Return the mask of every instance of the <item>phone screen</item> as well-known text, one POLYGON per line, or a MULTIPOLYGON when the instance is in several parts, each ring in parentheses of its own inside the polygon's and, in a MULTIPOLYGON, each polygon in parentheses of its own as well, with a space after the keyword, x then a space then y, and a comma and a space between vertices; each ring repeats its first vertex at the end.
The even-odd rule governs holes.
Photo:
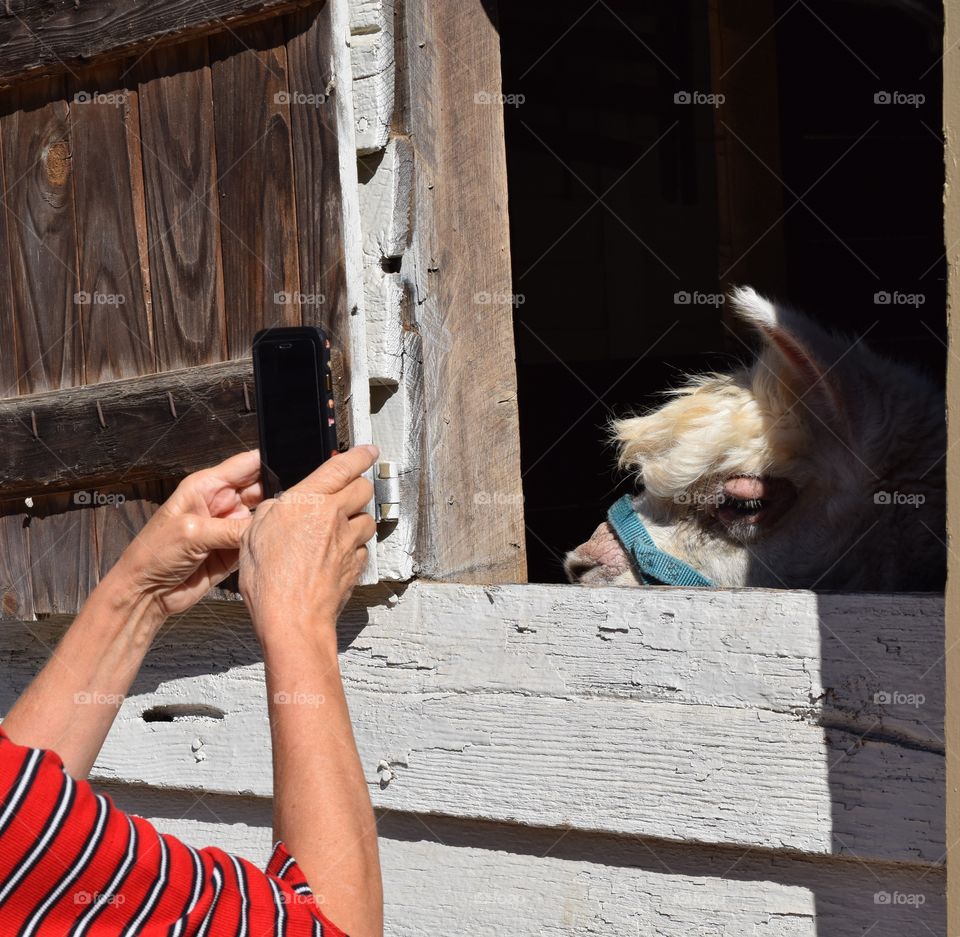
POLYGON ((297 484, 323 463, 328 454, 324 451, 325 427, 322 422, 329 418, 321 404, 321 383, 320 350, 316 342, 303 338, 259 342, 256 349, 263 433, 261 457, 263 461, 269 497, 297 484))

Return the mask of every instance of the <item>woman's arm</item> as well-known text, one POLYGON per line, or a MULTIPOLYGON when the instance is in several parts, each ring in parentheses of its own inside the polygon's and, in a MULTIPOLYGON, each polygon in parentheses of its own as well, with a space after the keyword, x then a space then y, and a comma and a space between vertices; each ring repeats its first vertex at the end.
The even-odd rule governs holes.
POLYGON ((333 458, 299 485, 261 507, 244 540, 240 587, 250 609, 252 623, 264 649, 274 768, 274 832, 296 858, 323 912, 354 937, 383 937, 383 902, 375 819, 354 738, 338 665, 335 621, 366 562, 366 543, 376 531, 374 520, 362 511, 372 495, 372 485, 360 475, 370 467, 378 454, 374 447, 359 447, 333 458))
POLYGON ((69 774, 76 779, 86 777, 157 632, 168 615, 187 610, 211 588, 237 568, 240 540, 250 522, 250 508, 262 499, 257 451, 241 454, 184 479, 167 502, 161 506, 88 599, 45 666, 3 720, 3 729, 14 742, 31 747, 57 750, 69 774))
POLYGON ((3 720, 3 729, 14 742, 34 748, 55 750, 62 758, 67 772, 76 779, 82 779, 89 773, 117 713, 165 616, 149 598, 132 593, 123 577, 108 575, 93 592, 41 671, 3 720))

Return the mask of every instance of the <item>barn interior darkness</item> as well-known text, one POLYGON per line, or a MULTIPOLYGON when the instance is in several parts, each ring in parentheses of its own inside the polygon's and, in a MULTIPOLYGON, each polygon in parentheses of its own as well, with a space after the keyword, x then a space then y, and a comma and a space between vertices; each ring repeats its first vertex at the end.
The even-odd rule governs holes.
POLYGON ((609 0, 510 1, 500 6, 523 479, 530 581, 563 581, 563 553, 588 537, 614 498, 629 489, 604 438, 610 418, 653 405, 685 373, 727 366, 747 355, 741 337, 728 327, 715 295, 736 284, 751 284, 894 357, 911 362, 942 385, 945 371, 945 270, 942 216, 943 148, 941 129, 941 5, 913 0, 712 0, 609 0))

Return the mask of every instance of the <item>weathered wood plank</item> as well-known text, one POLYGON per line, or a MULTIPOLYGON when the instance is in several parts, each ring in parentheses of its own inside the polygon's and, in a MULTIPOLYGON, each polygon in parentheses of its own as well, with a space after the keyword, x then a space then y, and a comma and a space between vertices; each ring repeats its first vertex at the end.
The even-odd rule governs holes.
POLYGON ((357 153, 364 155, 379 151, 387 145, 394 114, 396 76, 395 61, 394 0, 373 0, 373 2, 351 3, 351 52, 353 77, 356 142, 357 153))
MULTIPOLYGON (((0 620, 11 618, 30 620, 34 618, 32 586, 29 564, 29 542, 20 501, 0 505, 0 620)), ((17 366, 14 294, 10 263, 9 225, 16 222, 7 204, 8 189, 16 180, 8 179, 4 164, 5 147, 3 141, 5 121, 0 115, 0 190, 4 193, 0 201, 0 295, 4 312, 0 313, 0 347, 6 350, 0 356, 0 399, 19 394, 19 374, 17 366)))
MULTIPOLYGON (((351 322, 353 296, 348 296, 346 251, 355 249, 355 243, 346 244, 345 206, 352 200, 344 190, 351 180, 341 178, 340 139, 349 128, 339 126, 339 97, 349 94, 350 83, 337 73, 335 59, 337 39, 333 31, 333 1, 290 16, 285 21, 289 75, 290 114, 298 228, 300 291, 296 304, 302 324, 325 328, 332 343, 331 364, 340 402, 349 398, 355 382, 352 375, 351 322)), ((341 448, 349 447, 352 431, 349 408, 342 405, 337 414, 341 448)))
POLYGON ((467 582, 518 582, 526 578, 513 334, 506 174, 502 108, 477 104, 480 91, 499 99, 501 84, 499 39, 486 2, 471 0, 452 4, 439 0, 411 0, 405 4, 405 50, 409 111, 406 123, 415 153, 415 229, 412 282, 418 327, 423 341, 424 424, 419 568, 426 578, 467 582))
MULTIPOLYGON (((142 199, 142 192, 133 177, 139 174, 139 163, 132 165, 127 126, 136 142, 139 138, 137 94, 121 64, 112 64, 85 70, 71 86, 72 163, 74 179, 79 265, 79 305, 84 343, 84 383, 93 384, 156 371, 147 298, 149 286, 142 272, 147 260, 141 256, 135 193, 142 199)), ((139 144, 133 148, 139 160, 139 144)))
MULTIPOLYGON (((616 937, 627 934, 656 934, 662 937, 687 937, 691 934, 747 934, 779 937, 923 937, 944 932, 943 872, 739 851, 711 849, 651 841, 453 821, 439 817, 387 813, 378 818, 388 937, 419 937, 424 934, 506 933, 528 937, 567 937, 571 932, 616 937)), ((216 845, 264 866, 272 849, 270 801, 248 798, 205 797, 111 784, 104 788, 121 808, 147 817, 162 830, 195 846, 216 845)))
POLYGON ((253 336, 259 328, 299 324, 299 311, 294 302, 298 286, 297 229, 290 136, 286 54, 282 20, 276 19, 210 38, 210 52, 213 86, 219 210, 227 319, 227 346, 230 359, 249 355, 253 336))
MULTIPOLYGON (((672 840, 932 865, 943 862, 944 766, 938 727, 942 712, 942 599, 931 596, 834 596, 795 592, 599 589, 553 586, 487 588, 416 583, 392 600, 387 589, 361 590, 342 619, 343 636, 353 638, 341 661, 373 801, 382 808, 564 829, 571 828, 672 840)), ((218 604, 175 626, 150 657, 95 770, 96 777, 161 787, 270 796, 269 738, 258 649, 243 623, 244 609, 218 604), (217 706, 225 716, 144 723, 142 710, 173 703, 217 706), (202 737, 205 758, 195 758, 195 738, 202 737)), ((4 664, 11 677, 39 663, 5 636, 4 664)))
POLYGON ((154 50, 138 67, 143 163, 148 223, 152 289, 158 370, 169 370, 222 361, 227 358, 223 275, 220 252, 212 87, 206 41, 200 40, 154 50))
POLYGON ((74 491, 188 473, 242 450, 258 445, 251 360, 241 360, 0 401, 0 430, 6 442, 0 450, 0 485, 5 497, 36 495, 44 491, 74 491), (33 438, 32 427, 35 421, 39 439, 33 438))
MULTIPOLYGON (((300 317, 304 325, 320 325, 329 331, 340 448, 371 441, 369 373, 367 367, 359 193, 353 125, 353 93, 349 45, 349 13, 347 0, 328 0, 323 5, 290 17, 287 23, 290 103, 300 256, 300 317)), ((369 561, 360 581, 373 584, 378 578, 375 537, 369 544, 369 561)))
POLYGON ((71 145, 65 83, 60 80, 40 80, 3 93, 0 120, 6 181, 5 198, 8 222, 16 340, 14 344, 17 386, 4 387, 4 396, 36 392, 81 382, 75 379, 81 372, 79 309, 76 303, 76 245, 73 209, 71 145))
MULTIPOLYGON (((60 79, 34 81, 4 94, 2 126, 12 281, 13 303, 7 314, 13 317, 17 387, 6 392, 28 394, 83 383, 83 369, 77 275, 77 250, 72 149, 66 86, 60 79)), ((38 498, 26 514, 26 532, 33 597, 22 604, 39 614, 74 611, 92 583, 92 517, 74 509, 68 496, 38 498), (76 561, 62 562, 64 555, 76 561)), ((14 550, 23 541, 12 529, 6 545, 14 550)), ((17 432, 32 432, 31 419, 18 424, 17 432)), ((47 450, 45 457, 57 462, 57 455, 47 450)))
MULTIPOLYGON (((110 63, 85 69, 69 85, 72 91, 71 119, 78 250, 81 323, 84 347, 84 383, 91 384, 146 374, 156 370, 150 297, 150 287, 137 89, 125 64, 110 63)), ((135 487, 128 487, 122 498, 109 505, 91 503, 93 575, 97 580, 109 569, 152 511, 152 501, 135 487)), ((141 452, 155 441, 142 436, 134 443, 141 452)))
POLYGON ((7 84, 29 71, 57 71, 79 67, 91 58, 110 53, 123 53, 141 44, 176 41, 186 34, 203 34, 237 26, 244 21, 272 15, 302 5, 305 0, 206 0, 200 4, 184 0, 86 0, 82 5, 64 0, 9 0, 0 11, 0 84, 7 84))

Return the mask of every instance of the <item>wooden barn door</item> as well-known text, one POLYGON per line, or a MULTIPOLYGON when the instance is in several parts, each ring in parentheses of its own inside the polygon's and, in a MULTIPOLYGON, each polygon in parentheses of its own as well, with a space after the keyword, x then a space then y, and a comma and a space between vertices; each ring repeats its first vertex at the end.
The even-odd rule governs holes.
POLYGON ((342 442, 369 439, 369 406, 358 276, 357 186, 345 0, 302 5, 241 2, 132 2, 88 0, 82 4, 16 1, 0 9, 0 427, 0 617, 27 620, 46 613, 72 613, 181 476, 258 443, 249 351, 256 330, 275 325, 318 324, 330 331, 334 344, 342 442))

